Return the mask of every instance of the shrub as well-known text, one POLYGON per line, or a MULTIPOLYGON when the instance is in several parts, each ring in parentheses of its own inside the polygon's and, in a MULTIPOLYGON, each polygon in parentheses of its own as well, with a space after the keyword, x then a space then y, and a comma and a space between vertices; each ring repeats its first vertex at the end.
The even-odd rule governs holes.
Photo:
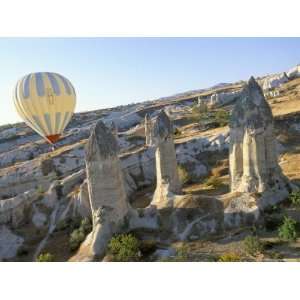
POLYGON ((189 174, 185 168, 181 165, 178 165, 177 169, 179 178, 183 185, 184 184, 189 183, 191 180, 191 178, 189 174))
POLYGON ((137 261, 140 259, 140 255, 139 242, 136 237, 135 237, 131 234, 122 234, 114 237, 113 237, 109 243, 108 247, 109 251, 112 255, 114 261, 124 262, 137 261))
POLYGON ((298 207, 300 206, 300 191, 295 191, 297 192, 292 192, 289 196, 289 200, 290 200, 293 206, 298 207))
POLYGON ((291 241, 295 241, 297 237, 296 227, 296 223, 298 223, 293 219, 289 217, 285 216, 282 224, 279 228, 278 231, 278 235, 280 239, 290 242, 291 241))
POLYGON ((218 110, 215 114, 215 120, 219 125, 220 126, 224 126, 228 125, 230 116, 229 112, 225 110, 218 110))
POLYGON ((71 251, 74 251, 78 249, 80 245, 84 240, 86 235, 85 234, 83 230, 79 228, 80 229, 76 229, 71 233, 69 241, 69 246, 71 251))
POLYGON ((213 176, 209 177, 208 179, 206 179, 204 183, 208 186, 215 188, 213 189, 218 188, 221 184, 222 186, 222 180, 220 178, 215 176, 213 176))
POLYGON ((268 231, 272 231, 277 230, 280 225, 282 224, 283 220, 283 219, 282 215, 277 216, 275 215, 266 215, 265 218, 265 229, 268 231))
POLYGON ((244 243, 244 249, 246 252, 247 253, 253 256, 254 256, 262 252, 263 248, 263 245, 260 240, 257 236, 247 236, 244 240, 243 245, 244 243))
POLYGON ((220 256, 218 260, 220 262, 240 262, 241 260, 241 258, 239 254, 231 252, 227 252, 229 253, 226 253, 220 256))
POLYGON ((85 233, 86 236, 90 231, 91 233, 92 227, 92 226, 91 222, 89 218, 84 218, 81 221, 80 226, 81 230, 85 233))
POLYGON ((54 255, 51 254, 51 253, 45 252, 47 253, 43 253, 38 256, 36 261, 39 262, 53 262, 54 260, 54 255))

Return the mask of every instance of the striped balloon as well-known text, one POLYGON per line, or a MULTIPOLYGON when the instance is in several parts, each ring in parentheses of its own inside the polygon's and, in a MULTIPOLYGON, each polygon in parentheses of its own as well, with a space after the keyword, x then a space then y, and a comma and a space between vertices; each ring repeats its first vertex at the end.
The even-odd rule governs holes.
POLYGON ((68 79, 56 73, 44 72, 40 72, 38 73, 32 73, 25 76, 19 80, 15 88, 14 95, 14 103, 18 113, 28 126, 29 126, 49 142, 54 143, 59 140, 60 137, 72 117, 76 103, 76 96, 74 88, 68 79))

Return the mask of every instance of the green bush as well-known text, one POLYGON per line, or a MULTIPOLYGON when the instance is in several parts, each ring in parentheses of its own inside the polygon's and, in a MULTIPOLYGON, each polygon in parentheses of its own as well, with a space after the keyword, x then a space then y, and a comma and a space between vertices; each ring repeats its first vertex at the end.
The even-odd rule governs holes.
POLYGON ((81 230, 85 233, 86 236, 90 231, 91 233, 92 227, 92 226, 91 222, 89 218, 85 218, 81 220, 80 226, 81 230))
POLYGON ((263 245, 260 240, 257 236, 247 236, 244 240, 243 244, 244 248, 245 251, 250 255, 255 256, 257 255, 263 251, 263 245))
POLYGON ((140 255, 139 242, 136 237, 135 237, 131 234, 123 234, 113 237, 109 243, 108 247, 109 251, 112 255, 114 261, 125 262, 135 261, 139 261, 140 259, 140 255))
POLYGON ((293 206, 298 207, 300 206, 300 191, 295 191, 297 192, 292 192, 289 196, 289 200, 290 200, 293 206))
POLYGON ((73 251, 79 248, 80 244, 84 241, 87 234, 92 230, 92 226, 91 221, 87 218, 85 218, 80 221, 80 222, 77 219, 76 222, 78 222, 80 224, 78 229, 73 230, 73 231, 70 236, 69 243, 70 250, 73 251))
POLYGON ((290 242, 290 241, 294 241, 297 239, 297 235, 296 226, 297 222, 293 219, 289 217, 285 216, 282 225, 279 227, 278 231, 278 235, 280 239, 290 242))
POLYGON ((38 256, 36 261, 39 262, 53 262, 54 260, 54 255, 51 255, 53 254, 46 252, 48 253, 43 253, 38 256))
POLYGON ((229 253, 225 253, 219 257, 218 261, 221 262, 240 262, 241 260, 241 258, 239 254, 231 252, 227 252, 229 253))
POLYGON ((71 251, 74 251, 78 249, 80 245, 84 240, 86 235, 85 235, 84 231, 79 228, 80 229, 76 229, 71 233, 69 241, 69 246, 71 251))
POLYGON ((220 126, 224 126, 228 125, 229 121, 230 115, 228 111, 221 109, 223 110, 218 110, 215 114, 215 123, 216 121, 219 125, 220 126))
POLYGON ((178 165, 177 169, 179 178, 182 184, 185 184, 190 182, 191 180, 191 178, 189 174, 185 168, 181 165, 178 165))

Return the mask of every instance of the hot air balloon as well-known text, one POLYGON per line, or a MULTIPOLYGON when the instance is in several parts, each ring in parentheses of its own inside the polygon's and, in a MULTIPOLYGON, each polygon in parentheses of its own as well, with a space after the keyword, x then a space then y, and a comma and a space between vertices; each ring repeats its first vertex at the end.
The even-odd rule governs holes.
POLYGON ((20 79, 17 84, 14 91, 14 103, 17 111, 20 116, 25 122, 30 127, 50 143, 53 144, 59 140, 63 131, 64 131, 72 116, 75 108, 76 100, 75 90, 70 81, 61 75, 56 73, 43 72, 29 74, 20 79))

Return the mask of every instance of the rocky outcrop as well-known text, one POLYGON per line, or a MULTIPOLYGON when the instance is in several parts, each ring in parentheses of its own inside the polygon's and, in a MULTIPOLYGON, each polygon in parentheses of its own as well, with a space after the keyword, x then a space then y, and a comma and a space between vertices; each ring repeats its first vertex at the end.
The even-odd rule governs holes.
MULTIPOLYGON (((235 106, 232 113, 230 123, 230 152, 229 156, 231 187, 231 193, 247 193, 250 202, 250 194, 260 194, 260 197, 253 201, 249 209, 257 214, 258 210, 276 202, 282 201, 289 194, 289 184, 287 180, 283 175, 278 163, 276 142, 273 130, 273 117, 271 109, 264 97, 262 90, 253 77, 251 77, 244 89, 243 96, 235 106)), ((242 207, 248 207, 245 204, 245 196, 240 197, 240 205, 237 203, 225 210, 225 215, 235 215, 235 212, 243 212, 242 207)), ((232 219, 229 223, 235 223, 232 219)))
POLYGON ((292 68, 287 72, 287 76, 291 79, 299 78, 300 76, 300 64, 292 68))
POLYGON ((283 73, 277 74, 270 76, 265 77, 262 81, 261 85, 263 90, 265 91, 280 87, 283 84, 289 81, 289 79, 286 73, 284 71, 283 73))
POLYGON ((206 112, 207 110, 207 99, 203 98, 199 96, 198 99, 198 105, 197 105, 199 109, 200 112, 206 112))
POLYGON ((0 225, 0 261, 2 261, 6 259, 10 259, 16 256, 18 250, 22 245, 24 241, 24 238, 13 233, 9 228, 4 225, 0 225))
POLYGON ((284 189, 286 182, 279 167, 276 147, 276 142, 273 130, 273 116, 269 105, 266 101, 264 97, 261 89, 255 80, 251 78, 246 86, 244 90, 244 95, 234 108, 230 122, 230 165, 231 187, 231 192, 256 192, 261 193, 269 189, 284 189))
POLYGON ((35 190, 31 190, 26 192, 15 197, 0 201, 0 224, 9 224, 14 227, 18 227, 25 220, 28 215, 27 211, 31 208, 32 204, 40 198, 41 194, 35 190))
POLYGON ((86 146, 86 164, 87 182, 90 202, 93 220, 93 230, 89 235, 81 247, 77 256, 80 261, 82 256, 85 259, 92 259, 96 257, 102 257, 105 253, 107 244, 113 234, 115 234, 125 222, 126 217, 130 211, 130 207, 128 203, 123 179, 121 166, 118 156, 118 145, 116 139, 100 120, 94 128, 86 146))
POLYGON ((153 131, 156 148, 155 159, 156 157, 156 189, 153 197, 152 204, 158 207, 162 207, 171 205, 170 201, 172 197, 170 198, 171 194, 179 194, 181 191, 181 185, 178 174, 177 169, 177 164, 175 148, 173 138, 173 127, 171 122, 169 118, 166 113, 162 110, 155 121, 153 131))
POLYGON ((148 113, 147 115, 146 113, 144 122, 145 130, 146 146, 152 146, 153 144, 153 126, 151 118, 148 113))
POLYGON ((208 102, 208 106, 213 107, 218 107, 229 104, 237 100, 241 96, 242 92, 242 90, 238 90, 238 91, 227 92, 223 92, 217 93, 212 94, 210 99, 208 102))

